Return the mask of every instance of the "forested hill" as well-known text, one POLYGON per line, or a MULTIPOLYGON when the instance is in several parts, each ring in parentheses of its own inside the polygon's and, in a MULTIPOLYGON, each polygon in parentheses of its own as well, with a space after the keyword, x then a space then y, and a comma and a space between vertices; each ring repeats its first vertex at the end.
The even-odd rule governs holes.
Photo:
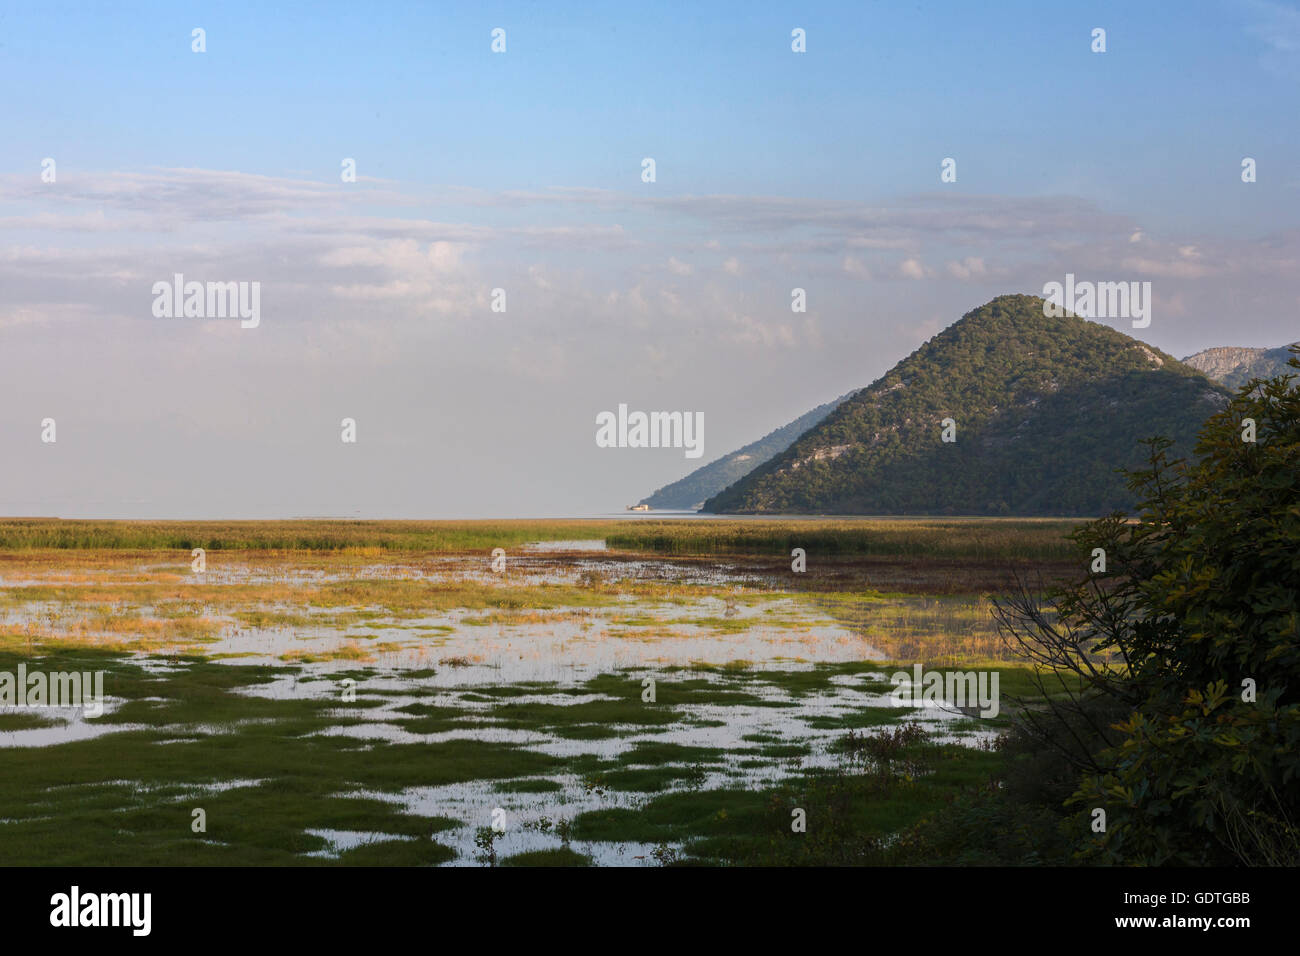
POLYGON ((704 501, 724 489, 787 448, 802 434, 823 419, 849 396, 845 395, 817 407, 790 423, 771 432, 762 438, 695 470, 681 479, 658 490, 640 502, 657 509, 691 510, 699 508, 704 501))
POLYGON ((918 349, 870 387, 857 392, 783 452, 705 503, 706 512, 754 513, 1091 515, 1131 507, 1132 500, 1118 468, 1139 466, 1144 456, 1140 440, 1158 434, 1175 440, 1177 453, 1189 452, 1199 425, 1226 402, 1230 392, 1172 357, 1108 327, 1076 317, 1045 317, 1041 297, 1007 294, 971 312, 918 349), (944 419, 955 421, 955 443, 942 442, 944 419))

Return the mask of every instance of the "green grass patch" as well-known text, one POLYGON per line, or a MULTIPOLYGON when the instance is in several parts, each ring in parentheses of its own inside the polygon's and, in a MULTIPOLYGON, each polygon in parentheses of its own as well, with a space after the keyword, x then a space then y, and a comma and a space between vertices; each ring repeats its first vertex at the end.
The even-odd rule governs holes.
POLYGON ((499 865, 519 867, 578 867, 589 866, 593 863, 590 858, 568 847, 558 847, 560 848, 531 851, 517 854, 502 860, 499 865))

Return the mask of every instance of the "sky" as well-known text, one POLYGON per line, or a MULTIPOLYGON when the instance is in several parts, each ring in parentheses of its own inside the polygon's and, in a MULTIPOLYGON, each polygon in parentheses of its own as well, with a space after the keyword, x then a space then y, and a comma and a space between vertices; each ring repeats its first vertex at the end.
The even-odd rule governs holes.
POLYGON ((21 4, 0 9, 0 516, 212 518, 585 516, 611 513, 841 394, 868 385, 932 336, 994 296, 1079 279, 1152 282, 1151 326, 1101 319, 1178 357, 1215 345, 1276 347, 1300 338, 1300 5, 1277 0, 1145 3, 423 3, 21 4), (703 458, 672 448, 599 448, 595 417, 620 406, 703 415, 703 458), (155 282, 258 282, 259 321, 155 316, 155 282), (794 288, 805 290, 806 312, 791 311, 794 288), (342 419, 354 420, 356 442, 342 441, 342 419), (1256 181, 1242 182, 1244 158, 1255 160, 1256 181), (956 181, 940 180, 946 158, 955 160, 956 181))

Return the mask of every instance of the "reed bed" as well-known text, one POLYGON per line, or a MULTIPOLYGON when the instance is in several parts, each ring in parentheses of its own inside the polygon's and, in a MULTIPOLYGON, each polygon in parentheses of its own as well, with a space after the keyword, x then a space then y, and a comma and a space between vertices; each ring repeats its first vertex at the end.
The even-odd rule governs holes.
POLYGON ((321 552, 362 557, 393 552, 461 552, 514 547, 536 541, 603 539, 611 549, 672 554, 789 554, 795 547, 819 555, 859 555, 1036 561, 1070 559, 1074 548, 1064 537, 1080 523, 1074 519, 921 518, 911 519, 732 519, 627 520, 371 521, 321 520, 255 521, 115 521, 43 519, 0 519, 0 552, 124 550, 186 554, 196 547, 211 551, 281 552, 321 552))
POLYGON ((1074 557, 1075 549, 1065 536, 1081 523, 1073 519, 848 519, 744 521, 698 521, 625 524, 606 538, 608 547, 676 554, 789 554, 797 547, 809 554, 952 558, 979 560, 1061 561, 1074 557))

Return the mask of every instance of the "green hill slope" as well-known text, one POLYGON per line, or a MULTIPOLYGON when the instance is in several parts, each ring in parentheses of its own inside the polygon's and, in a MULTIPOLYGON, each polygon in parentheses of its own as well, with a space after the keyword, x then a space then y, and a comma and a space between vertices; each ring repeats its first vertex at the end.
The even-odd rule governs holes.
POLYGON ((817 407, 790 423, 773 431, 762 438, 695 470, 681 479, 661 488, 640 502, 657 509, 689 510, 699 508, 702 502, 721 491, 789 447, 800 435, 819 422, 850 396, 846 395, 817 407))
POLYGON ((739 513, 1090 515, 1127 507, 1132 503, 1118 468, 1137 466, 1142 459, 1141 439, 1159 434, 1175 440, 1178 454, 1190 450, 1198 425, 1227 401, 1228 391, 1172 357, 1105 326, 1075 317, 1045 318, 1038 296, 1010 295, 994 299, 933 338, 870 387, 857 392, 782 453, 706 502, 705 511, 739 513), (956 421, 956 442, 941 442, 942 420, 956 421))

